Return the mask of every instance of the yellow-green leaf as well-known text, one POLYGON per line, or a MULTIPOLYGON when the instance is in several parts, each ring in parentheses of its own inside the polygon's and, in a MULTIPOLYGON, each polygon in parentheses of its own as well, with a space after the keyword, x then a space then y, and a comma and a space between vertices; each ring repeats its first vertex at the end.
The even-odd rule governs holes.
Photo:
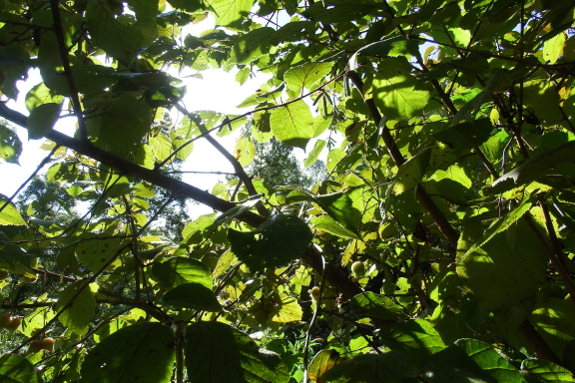
POLYGON ((0 194, 0 208, 4 207, 0 212, 0 225, 12 225, 21 226, 26 224, 15 205, 11 202, 9 200, 6 196, 0 194))
POLYGON ((253 161, 255 154, 255 147, 252 141, 247 137, 241 137, 236 144, 234 151, 234 156, 243 167, 247 166, 253 161))
POLYGON ((273 110, 270 117, 271 130, 275 137, 286 145, 295 146, 305 149, 307 143, 314 135, 313 119, 308 105, 304 101, 300 100, 299 101, 289 104, 277 109, 273 110))
POLYGON ((563 33, 559 33, 554 37, 548 40, 544 43, 543 50, 543 59, 551 64, 555 64, 559 57, 563 55, 563 50, 565 45, 566 39, 566 35, 563 33))

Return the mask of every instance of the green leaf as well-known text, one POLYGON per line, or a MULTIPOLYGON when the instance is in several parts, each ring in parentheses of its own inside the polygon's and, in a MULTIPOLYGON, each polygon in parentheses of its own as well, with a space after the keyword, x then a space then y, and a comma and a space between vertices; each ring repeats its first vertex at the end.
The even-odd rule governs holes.
POLYGON ((104 339, 93 348, 87 355, 81 367, 82 383, 169 383, 171 380, 173 365, 175 361, 174 334, 171 329, 159 323, 147 322, 136 324, 120 329, 104 339))
POLYGON ((51 307, 38 307, 27 316, 22 319, 22 323, 20 329, 22 333, 29 337, 36 334, 48 325, 48 324, 53 318, 55 314, 51 307))
POLYGON ((287 265, 290 262, 300 257, 304 252, 310 243, 312 238, 312 234, 306 223, 297 217, 279 214, 270 217, 253 232, 240 232, 230 229, 228 232, 228 238, 231 242, 232 250, 240 260, 246 264, 253 272, 270 268, 274 268, 287 265))
POLYGON ((222 309, 214 293, 210 289, 199 283, 191 282, 193 283, 183 283, 166 292, 163 298, 164 303, 176 307, 215 312, 220 312, 222 309))
MULTIPOLYGON (((484 88, 480 92, 477 88, 469 92, 469 95, 476 95, 462 107, 460 109, 451 122, 452 126, 462 122, 476 120, 476 115, 488 97, 497 89, 503 88, 507 85, 503 70, 497 68, 487 82, 484 88)), ((468 101, 465 98, 464 101, 468 101)))
MULTIPOLYGON (((532 108, 537 118, 548 125, 552 125, 560 122, 563 118, 559 108, 560 98, 557 89, 552 82, 550 82, 546 80, 537 80, 526 82, 524 83, 523 92, 523 99, 524 105, 532 108)), ((519 88, 514 91, 519 93, 519 88)))
MULTIPOLYGON (((517 206, 503 218, 496 220, 485 232, 481 238, 470 247, 463 254, 458 256, 458 261, 461 261, 476 250, 480 248, 498 234, 499 234, 507 230, 531 208, 533 204, 533 200, 529 194, 526 194, 523 198, 518 206, 517 206)), ((467 246, 465 237, 462 236, 458 245, 458 249, 462 250, 467 246)))
POLYGON ((304 167, 308 167, 314 164, 317 160, 319 156, 327 144, 327 142, 323 140, 319 139, 315 142, 313 149, 310 152, 308 156, 304 159, 304 167))
POLYGON ((190 383, 262 383, 266 382, 287 383, 290 379, 286 366, 278 355, 269 351, 258 348, 248 335, 234 329, 226 324, 218 322, 195 322, 186 328, 185 364, 188 371, 188 378, 190 383))
POLYGON ((436 354, 447 347, 438 333, 429 321, 419 319, 395 323, 381 328, 380 336, 386 346, 394 350, 402 351, 412 360, 417 363, 432 354, 436 354))
POLYGON ((488 310, 504 305, 514 305, 536 293, 545 278, 548 260, 541 245, 531 232, 523 220, 518 220, 507 227, 505 231, 492 236, 490 240, 472 252, 466 252, 466 256, 458 261, 456 271, 464 283, 483 304, 488 310))
POLYGON ((64 327, 69 328, 72 332, 81 333, 90 323, 95 314, 96 302, 95 298, 90 289, 90 286, 86 286, 86 282, 74 282, 66 287, 60 294, 57 302, 55 308, 57 312, 64 310, 62 314, 58 318, 64 327), (79 289, 83 289, 76 297, 75 295, 79 289))
POLYGON ((308 375, 309 379, 313 382, 323 382, 322 375, 327 371, 343 361, 339 354, 336 350, 332 349, 324 349, 317 353, 311 361, 308 367, 308 375))
POLYGON ((487 190, 492 193, 501 193, 505 191, 531 182, 544 175, 555 166, 568 162, 575 161, 575 140, 555 146, 530 158, 520 165, 494 181, 491 187, 487 190))
POLYGON ((40 83, 32 88, 26 95, 25 100, 26 107, 30 113, 39 106, 45 104, 53 103, 54 104, 61 104, 64 98, 63 96, 57 94, 53 91, 48 88, 44 83, 40 83))
POLYGON ((210 290, 212 287, 212 277, 210 269, 202 263, 193 259, 181 257, 174 257, 163 263, 154 263, 152 267, 152 272, 154 276, 166 289, 170 289, 179 285, 192 282, 201 284, 210 290))
POLYGON ((344 193, 338 192, 330 194, 320 195, 313 198, 313 201, 317 203, 328 215, 341 224, 349 231, 358 234, 359 227, 361 222, 361 213, 353 206, 353 202, 349 195, 351 193, 344 193))
POLYGON ((293 21, 284 25, 275 32, 271 39, 272 44, 276 45, 282 42, 303 40, 309 31, 315 29, 315 23, 310 21, 293 21))
POLYGON ((356 239, 361 239, 356 232, 349 230, 345 227, 339 222, 331 217, 327 215, 321 215, 323 216, 313 217, 311 222, 315 230, 322 230, 343 238, 356 239))
POLYGON ((101 120, 99 128, 100 132, 98 142, 102 147, 109 149, 115 152, 123 153, 130 152, 135 145, 140 144, 141 140, 150 129, 152 121, 152 112, 148 105, 142 100, 137 99, 128 94, 126 94, 112 100, 107 100, 102 106, 101 111, 104 115, 101 120))
POLYGON ((0 381, 8 383, 37 383, 41 382, 37 371, 33 364, 28 359, 16 354, 8 353, 0 356, 0 381))
POLYGON ((93 42, 110 56, 128 63, 134 60, 139 49, 148 45, 154 40, 154 31, 136 20, 133 16, 125 14, 116 16, 110 7, 109 3, 104 0, 95 0, 88 3, 86 10, 86 19, 89 32, 93 42))
POLYGON ((465 122, 454 125, 435 133, 434 135, 439 141, 449 145, 451 148, 459 150, 468 150, 479 146, 489 139, 493 126, 488 118, 471 121, 473 122, 465 122))
POLYGON ((562 56, 566 40, 566 35, 563 33, 559 33, 554 37, 548 40, 544 43, 543 50, 543 59, 551 64, 555 64, 560 56, 562 56))
POLYGON ((427 87, 410 74, 411 68, 404 57, 398 58, 391 57, 383 60, 379 67, 379 71, 375 75, 373 81, 373 96, 376 104, 387 118, 391 120, 405 120, 422 115, 423 110, 427 105, 431 97, 430 92, 427 87))
POLYGON ((205 0, 204 3, 212 7, 216 15, 216 25, 232 27, 237 27, 241 25, 242 18, 246 18, 248 15, 254 3, 254 0, 205 0))
POLYGON ((394 350, 379 354, 375 354, 359 355, 340 363, 322 375, 323 380, 329 382, 335 381, 343 383, 378 383, 382 382, 389 383, 415 383, 420 382, 416 368, 405 354, 394 350))
POLYGON ((399 167, 396 179, 393 188, 393 192, 395 195, 399 195, 407 191, 413 190, 417 184, 421 181, 423 175, 429 163, 430 156, 431 152, 430 148, 426 148, 413 156, 399 167))
POLYGON ((0 194, 0 208, 4 207, 0 212, 0 225, 6 225, 25 226, 26 224, 15 205, 11 202, 9 200, 6 196, 0 194))
POLYGON ((367 290, 365 293, 357 295, 349 301, 349 307, 354 315, 366 315, 387 320, 392 320, 396 321, 400 318, 404 316, 404 311, 403 307, 399 305, 389 298, 367 290))
POLYGON ((83 94, 89 94, 101 92, 112 85, 117 82, 117 78, 113 76, 114 72, 113 68, 97 65, 74 65, 71 69, 74 78, 74 82, 78 91, 83 94))
MULTIPOLYGON (((420 56, 419 47, 419 42, 416 40, 410 40, 402 35, 400 36, 396 36, 372 43, 358 50, 356 54, 371 56, 379 56, 384 57, 389 56, 393 57, 398 56, 420 56)), ((350 61, 356 60, 353 57, 350 61)))
POLYGON ((538 304, 529 319, 536 327, 539 333, 551 348, 561 359, 565 359, 564 355, 569 342, 575 339, 575 324, 572 319, 575 314, 575 308, 569 300, 549 297, 539 295, 538 304))
POLYGON ((84 240, 77 245, 75 251, 76 256, 80 262, 84 264, 90 271, 97 272, 117 254, 121 244, 121 239, 113 238, 97 238, 93 239, 88 239, 84 240))
POLYGON ((232 56, 230 60, 238 64, 246 64, 259 58, 268 53, 271 45, 270 38, 275 32, 274 28, 264 27, 252 31, 240 37, 232 49, 232 56))
POLYGON ((149 140, 150 146, 157 160, 157 162, 161 162, 165 160, 172 152, 172 143, 169 138, 162 134, 158 134, 158 135, 150 137, 149 140))
POLYGON ((44 137, 51 132, 53 128, 60 116, 61 106, 60 104, 50 103, 40 105, 31 112, 27 119, 26 126, 28 130, 28 135, 29 139, 39 139, 44 137))
POLYGON ((135 12, 137 20, 143 24, 149 29, 153 30, 157 28, 156 20, 159 8, 159 0, 127 0, 128 6, 135 12))
MULTIPOLYGON (((470 31, 465 29, 459 28, 455 28, 448 26, 443 26, 443 28, 433 31, 427 32, 434 40, 442 43, 451 45, 455 45, 459 47, 465 48, 467 47, 471 37, 470 31)), ((445 52, 452 56, 457 57, 458 53, 456 49, 442 46, 440 49, 445 52)))
POLYGON ((302 88, 306 88, 311 89, 312 86, 316 84, 328 74, 331 70, 333 63, 328 62, 326 63, 307 63, 301 66, 290 69, 283 75, 288 88, 296 93, 300 92, 302 88))
POLYGON ((510 360, 503 356, 489 344, 473 339, 461 339, 456 342, 455 345, 463 350, 480 368, 486 372, 497 382, 520 383, 524 383, 525 381, 518 370, 510 361, 510 360))
POLYGON ((0 125, 0 159, 1 159, 9 163, 18 164, 19 158, 22 151, 22 144, 17 134, 12 130, 4 125, 0 125))
POLYGON ((378 3, 372 0, 327 0, 329 1, 315 2, 302 14, 314 20, 320 20, 325 23, 332 23, 347 22, 354 19, 362 17, 379 8, 378 3))
POLYGON ((200 10, 204 8, 204 5, 202 1, 198 0, 169 0, 168 3, 172 5, 174 9, 180 9, 185 10, 191 12, 195 12, 200 10))
POLYGON ((270 117, 271 131, 278 140, 287 145, 299 147, 305 149, 307 142, 314 137, 314 128, 313 119, 308 105, 302 99, 295 102, 273 110, 270 117))
POLYGON ((425 381, 436 383, 468 382, 487 383, 500 383, 493 378, 476 363, 469 356, 462 348, 453 345, 432 355, 423 361, 421 374, 425 381))
POLYGON ((563 367, 546 360, 531 359, 527 359, 522 362, 521 368, 523 375, 528 383, 558 383, 575 382, 575 378, 572 372, 563 367))
POLYGON ((245 167, 249 165, 253 160, 255 156, 255 147, 252 141, 247 137, 241 137, 237 142, 234 151, 234 156, 241 166, 245 167))

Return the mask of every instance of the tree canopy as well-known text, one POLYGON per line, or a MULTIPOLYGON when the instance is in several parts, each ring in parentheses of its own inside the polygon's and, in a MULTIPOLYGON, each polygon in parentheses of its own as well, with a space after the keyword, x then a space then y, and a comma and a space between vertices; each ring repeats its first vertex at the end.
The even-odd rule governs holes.
MULTIPOLYGON (((575 3, 570 0, 58 0, 43 1, 5 0, 0 2, 0 90, 5 100, 18 98, 18 81, 26 80, 30 69, 39 69, 42 81, 25 95, 28 116, 0 104, 0 117, 27 130, 28 139, 46 140, 47 157, 37 168, 46 170, 46 184, 35 185, 41 196, 0 197, 0 270, 2 294, 0 380, 23 383, 48 382, 275 382, 575 382, 575 265, 575 164, 575 3), (215 110, 188 110, 181 101, 188 90, 177 76, 183 68, 199 75, 208 68, 234 72, 240 84, 260 71, 272 77, 240 105, 245 114, 225 115, 215 110), (306 150, 305 167, 327 154, 325 177, 311 186, 270 183, 245 171, 256 157, 254 142, 271 140, 306 150), (173 164, 185 160, 197 145, 213 145, 233 166, 235 174, 208 192, 172 176, 173 164), (215 210, 185 224, 178 240, 167 239, 157 227, 164 210, 181 205, 188 198, 215 210), (244 127, 251 129, 230 153, 221 145, 220 138, 244 127), (200 22, 211 14, 217 26, 196 35, 185 34, 187 24, 200 22), (53 129, 58 119, 73 116, 77 125, 73 138, 53 129), (164 114, 175 109, 185 116, 181 121, 163 121, 164 114), (85 211, 71 209, 81 203, 85 211)), ((17 164, 22 148, 20 139, 8 122, 0 127, 0 158, 17 164)))

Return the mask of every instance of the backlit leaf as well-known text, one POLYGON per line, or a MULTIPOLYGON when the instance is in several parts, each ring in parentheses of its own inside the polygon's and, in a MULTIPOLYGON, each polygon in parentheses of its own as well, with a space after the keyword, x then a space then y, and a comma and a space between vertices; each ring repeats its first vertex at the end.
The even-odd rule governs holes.
POLYGON ((255 0, 208 0, 204 2, 211 7, 212 7, 215 12, 217 25, 234 27, 239 25, 240 20, 248 15, 255 0))
POLYGON ((60 104, 63 100, 63 96, 57 94, 48 88, 46 87, 44 83, 40 83, 32 88, 26 95, 25 101, 27 110, 31 112, 39 106, 41 105, 50 103, 55 104, 60 104))
POLYGON ((179 257, 174 257, 162 263, 154 263, 152 270, 154 277, 158 279, 167 290, 182 284, 192 282, 201 284, 210 290, 212 287, 212 277, 211 272, 207 266, 200 262, 191 258, 179 257))
POLYGON ((28 117, 26 125, 27 125, 29 139, 38 139, 42 138, 51 132, 53 128, 60 116, 61 106, 60 104, 50 103, 40 105, 32 111, 28 117))
POLYGON ((9 200, 6 196, 0 194, 0 208, 4 207, 0 213, 0 225, 26 225, 26 224, 15 205, 11 202, 9 200))
POLYGON ((456 268, 457 273, 464 283, 482 302, 485 307, 491 309, 504 305, 513 305, 535 294, 545 277, 548 260, 541 245, 529 230, 524 220, 519 220, 508 226, 506 230, 494 236, 475 251, 471 252, 459 261, 456 268))
POLYGON ((429 101, 431 96, 429 90, 420 82, 415 79, 410 73, 410 66, 406 64, 406 60, 403 58, 388 58, 380 65, 380 69, 375 75, 373 81, 373 91, 374 101, 388 119, 405 120, 414 117, 419 116, 429 101))
POLYGON ((22 152, 22 144, 17 134, 12 130, 6 126, 0 125, 0 159, 10 163, 18 164, 19 157, 22 152))
POLYGON ((113 258, 118 252, 120 247, 121 241, 120 239, 112 238, 104 238, 100 239, 96 238, 97 239, 90 239, 82 241, 76 246, 75 253, 79 261, 87 267, 91 272, 97 272, 113 258))
POLYGON ((76 282, 67 286, 60 294, 55 309, 57 311, 65 310, 58 318, 63 325, 72 331, 80 333, 84 328, 90 324, 95 313, 96 301, 94 296, 91 291, 89 286, 86 286, 86 282, 76 282))
POLYGON ((324 349, 317 353, 312 360, 309 365, 308 369, 308 373, 309 379, 313 382, 323 383, 322 375, 327 371, 343 361, 339 354, 336 350, 332 349, 324 349))
POLYGON ((558 58, 563 55, 563 50, 566 40, 566 35, 563 33, 559 33, 554 37, 548 40, 544 43, 543 50, 543 58, 551 64, 555 64, 558 58))
POLYGON ((110 56, 123 60, 128 63, 134 60, 139 49, 146 46, 152 42, 154 37, 154 30, 147 28, 130 15, 125 14, 117 16, 113 13, 107 1, 101 0, 90 1, 86 10, 86 19, 90 35, 95 44, 101 48, 110 56))
MULTIPOLYGON (((233 48, 233 57, 238 64, 245 64, 255 60, 268 53, 271 45, 270 38, 275 32, 272 28, 264 27, 252 31, 239 38, 233 48)), ((231 0, 225 0, 227 1, 234 2, 231 0)))
POLYGON ((314 135, 313 119, 309 107, 304 101, 300 100, 272 111, 270 118, 271 129, 273 134, 278 140, 287 145, 299 147, 305 149, 307 143, 314 135))
POLYGON ((234 156, 243 167, 247 166, 251 163, 254 158, 255 154, 255 147, 252 141, 247 137, 241 137, 237 142, 234 151, 234 156))
POLYGON ((301 66, 291 69, 284 74, 284 79, 289 89, 293 90, 295 92, 300 92, 302 88, 309 88, 327 75, 330 71, 333 64, 331 63, 308 63, 301 66))

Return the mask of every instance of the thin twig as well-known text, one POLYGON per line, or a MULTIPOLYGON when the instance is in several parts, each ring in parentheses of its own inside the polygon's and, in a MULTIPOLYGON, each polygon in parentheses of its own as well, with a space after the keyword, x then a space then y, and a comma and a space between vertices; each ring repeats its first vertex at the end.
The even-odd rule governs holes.
POLYGON ((37 174, 50 159, 55 152, 59 147, 57 144, 51 151, 40 163, 34 171, 20 186, 12 195, 9 199, 8 198, 0 208, 0 214, 12 201, 37 174))
POLYGON ((78 121, 78 127, 81 141, 88 141, 88 136, 87 129, 77 90, 73 76, 68 56, 68 48, 65 43, 61 18, 59 8, 59 0, 50 0, 51 8, 54 24, 54 29, 59 49, 60 56, 64 70, 64 71, 70 92, 70 98, 74 112, 78 121))
MULTIPOLYGON (((244 184, 250 196, 253 196, 258 194, 253 185, 251 178, 246 173, 244 169, 237 159, 230 153, 213 137, 211 135, 201 119, 202 118, 198 115, 187 111, 184 107, 179 104, 175 104, 176 109, 186 116, 197 125, 199 129, 205 139, 219 152, 220 152, 233 167, 238 177, 244 184)), ((256 208, 259 214, 265 217, 267 217, 271 214, 259 200, 256 204, 256 208)), ((226 120, 229 125, 228 118, 226 120)))

